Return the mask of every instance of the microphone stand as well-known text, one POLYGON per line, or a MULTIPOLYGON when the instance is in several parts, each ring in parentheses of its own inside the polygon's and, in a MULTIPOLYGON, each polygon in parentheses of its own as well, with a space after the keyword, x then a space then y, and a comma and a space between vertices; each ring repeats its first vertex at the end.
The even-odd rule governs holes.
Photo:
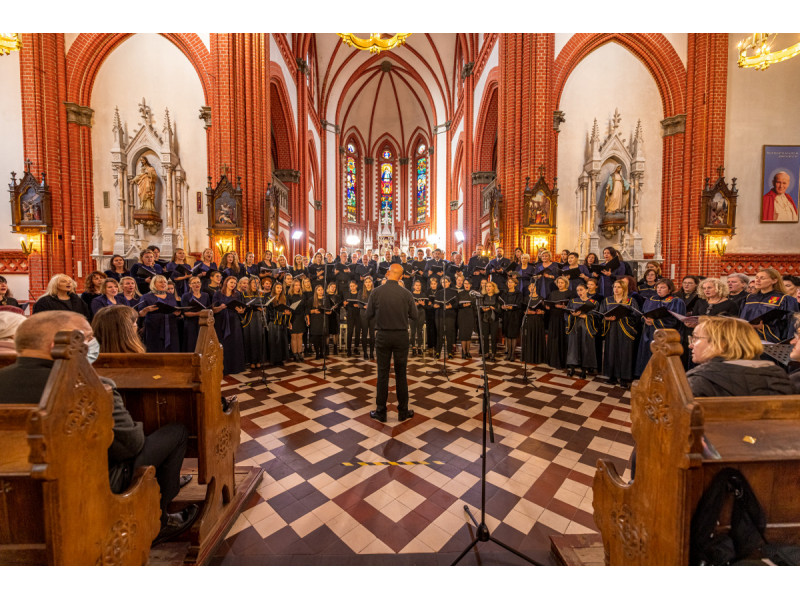
MULTIPOLYGON (((449 376, 447 368, 447 355, 449 351, 448 344, 446 323, 445 322, 446 318, 445 313, 446 315, 445 307, 447 303, 446 296, 446 291, 450 288, 445 288, 442 284, 443 300, 441 308, 441 317, 442 337, 444 344, 443 361, 441 373, 449 382, 449 376)), ((437 326, 437 338, 439 333, 437 326)), ((437 347, 438 345, 438 339, 437 341, 437 347)))
POLYGON ((451 565, 454 566, 474 547, 480 542, 491 541, 528 562, 539 567, 540 564, 491 535, 485 521, 486 503, 486 464, 487 442, 487 426, 491 443, 495 442, 491 417, 489 383, 487 370, 482 321, 483 317, 482 302, 476 296, 475 301, 479 312, 478 323, 483 380, 482 407, 482 443, 481 466, 481 506, 480 523, 475 519, 466 503, 463 509, 476 527, 476 536, 451 565))
MULTIPOLYGON (((263 330, 264 330, 267 346, 269 345, 269 338, 268 325, 265 310, 273 301, 274 297, 270 298, 266 304, 263 303, 263 296, 261 297, 261 303, 257 306, 263 310, 260 311, 260 317, 263 330)), ((260 381, 264 384, 266 393, 270 393, 266 371, 265 363, 262 360, 260 370, 260 381)))
MULTIPOLYGON (((529 381, 527 374, 527 362, 524 357, 525 353, 525 345, 526 337, 525 328, 528 312, 531 309, 530 304, 531 300, 529 296, 521 324, 522 358, 524 366, 523 376, 521 382, 524 386, 530 383, 534 388, 538 389, 534 376, 533 381, 529 381)), ((516 377, 511 380, 516 381, 516 377)))

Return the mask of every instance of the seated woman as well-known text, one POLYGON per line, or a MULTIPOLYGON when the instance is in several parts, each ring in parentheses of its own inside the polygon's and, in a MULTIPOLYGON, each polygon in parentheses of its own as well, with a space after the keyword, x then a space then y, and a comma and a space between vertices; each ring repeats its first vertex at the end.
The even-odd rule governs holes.
POLYGON ((762 343, 755 331, 746 321, 735 318, 702 316, 690 337, 690 348, 692 352, 692 360, 699 365, 687 372, 687 379, 694 395, 698 397, 778 395, 793 393, 789 377, 785 371, 773 362, 759 359, 763 351, 762 343))
POLYGON ((19 307, 19 303, 12 295, 8 287, 7 281, 5 277, 0 276, 0 305, 5 306, 12 306, 19 307))

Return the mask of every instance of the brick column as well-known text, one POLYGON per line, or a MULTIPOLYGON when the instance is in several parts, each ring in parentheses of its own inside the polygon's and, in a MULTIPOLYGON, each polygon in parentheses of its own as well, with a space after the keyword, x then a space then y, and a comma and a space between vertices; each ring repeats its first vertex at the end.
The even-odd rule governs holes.
POLYGON ((526 175, 535 181, 538 177, 539 165, 545 165, 546 177, 551 184, 554 176, 555 154, 555 134, 553 130, 553 119, 554 101, 552 91, 554 51, 554 34, 502 34, 500 38, 499 58, 500 66, 498 148, 497 179, 504 197, 504 213, 502 223, 503 244, 509 256, 514 247, 521 245, 522 196, 526 175))
POLYGON ((213 84, 210 96, 212 120, 208 153, 211 177, 215 184, 220 179, 222 165, 227 163, 233 181, 240 177, 243 190, 243 212, 244 232, 238 247, 239 252, 253 250, 258 258, 264 249, 264 201, 267 185, 272 179, 270 156, 271 138, 270 134, 269 39, 268 34, 229 34, 211 34, 211 55, 213 84))

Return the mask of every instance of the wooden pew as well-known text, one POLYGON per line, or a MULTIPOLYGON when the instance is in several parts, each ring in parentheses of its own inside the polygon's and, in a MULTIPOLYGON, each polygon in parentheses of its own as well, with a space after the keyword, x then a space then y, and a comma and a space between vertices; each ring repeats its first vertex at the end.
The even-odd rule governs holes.
MULTIPOLYGON (((631 484, 622 480, 613 464, 599 459, 593 485, 594 518, 601 532, 606 565, 687 565, 689 560, 691 518, 701 496, 716 473, 727 466, 739 469, 747 479, 765 512, 768 524, 765 537, 769 543, 800 544, 800 396, 694 398, 680 361, 681 347, 679 334, 673 330, 658 330, 651 345, 653 355, 640 381, 632 387, 631 413, 633 437, 636 443, 637 461, 635 479, 631 484), (704 434, 719 454, 718 459, 703 450, 702 442, 704 434), (745 435, 755 438, 756 444, 744 442, 745 435)), ((720 518, 720 532, 729 527, 729 506, 720 518)))
MULTIPOLYGON (((240 441, 240 424, 238 403, 224 413, 221 401, 221 386, 223 363, 222 348, 216 336, 212 312, 208 310, 200 319, 201 325, 194 353, 100 354, 94 366, 97 373, 114 381, 134 419, 143 422, 146 434, 168 423, 182 422, 190 432, 186 458, 197 458, 196 481, 182 490, 176 502, 202 501, 200 515, 190 531, 190 548, 184 562, 188 564, 202 564, 208 561, 217 545, 221 542, 263 474, 263 469, 256 467, 235 467, 234 455, 240 441)), ((183 472, 192 472, 186 460, 183 472)))
POLYGON ((82 332, 57 333, 52 353, 55 363, 39 404, 0 404, 0 565, 142 565, 147 563, 150 547, 160 528, 159 490, 153 466, 136 470, 131 487, 123 494, 115 495, 110 490, 107 452, 113 438, 112 400, 110 390, 102 384, 86 359, 82 332))

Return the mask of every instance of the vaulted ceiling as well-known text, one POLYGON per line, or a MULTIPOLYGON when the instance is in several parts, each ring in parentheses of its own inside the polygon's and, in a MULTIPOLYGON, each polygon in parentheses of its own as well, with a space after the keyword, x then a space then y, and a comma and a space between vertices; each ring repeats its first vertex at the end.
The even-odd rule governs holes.
POLYGON ((460 70, 456 63, 462 44, 476 45, 463 34, 412 34, 403 46, 375 55, 345 45, 336 34, 313 33, 308 56, 316 75, 313 97, 321 118, 339 126, 347 139, 354 131, 367 155, 375 156, 377 144, 389 138, 402 156, 408 156, 420 133, 430 143, 435 125, 443 123, 451 117, 456 103, 455 94, 460 70))

